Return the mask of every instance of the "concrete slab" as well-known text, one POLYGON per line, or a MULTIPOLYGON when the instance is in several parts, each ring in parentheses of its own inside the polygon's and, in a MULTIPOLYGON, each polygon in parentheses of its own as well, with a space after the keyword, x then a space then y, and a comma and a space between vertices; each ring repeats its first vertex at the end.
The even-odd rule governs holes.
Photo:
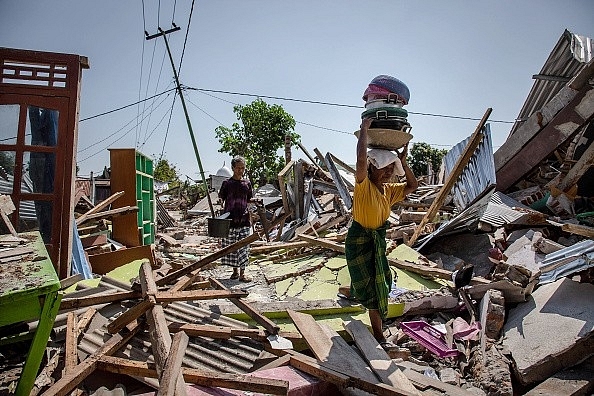
POLYGON ((525 385, 541 381, 564 369, 575 365, 594 354, 594 298, 594 284, 578 283, 567 278, 564 278, 553 283, 541 286, 533 292, 527 301, 510 310, 504 329, 503 343, 511 351, 514 370, 519 381, 525 385))

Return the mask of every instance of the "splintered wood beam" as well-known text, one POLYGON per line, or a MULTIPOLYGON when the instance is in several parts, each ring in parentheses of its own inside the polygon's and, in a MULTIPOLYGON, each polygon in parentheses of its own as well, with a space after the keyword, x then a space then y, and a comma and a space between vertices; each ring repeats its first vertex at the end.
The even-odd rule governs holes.
POLYGON ((305 339, 313 354, 318 360, 326 362, 333 367, 339 367, 341 372, 350 376, 355 376, 372 383, 379 383, 378 379, 368 366, 366 362, 352 349, 340 335, 334 331, 331 335, 327 333, 329 329, 318 324, 313 316, 308 314, 298 312, 291 310, 287 310, 289 316, 299 331, 305 339))
POLYGON ((375 395, 386 396, 414 396, 417 394, 412 394, 401 390, 389 385, 378 382, 374 383, 366 381, 357 377, 344 374, 335 368, 321 361, 294 351, 288 350, 287 353, 290 354, 290 365, 293 367, 322 380, 335 384, 339 389, 352 388, 356 388, 375 395))
POLYGON ((298 234, 298 238, 302 240, 316 245, 321 246, 340 253, 345 253, 345 248, 344 244, 342 244, 330 241, 323 238, 318 238, 303 234, 298 234))
POLYGON ((196 279, 199 275, 201 271, 201 269, 196 269, 198 270, 193 271, 187 275, 182 276, 178 281, 169 288, 169 291, 173 292, 182 291, 189 287, 192 283, 194 283, 196 279))
POLYGON ((70 373, 73 369, 78 364, 77 349, 77 334, 76 330, 77 326, 77 318, 75 312, 69 312, 67 318, 65 348, 64 368, 66 374, 70 373))
POLYGON ((135 213, 138 212, 139 208, 138 206, 125 206, 120 208, 110 210, 89 215, 85 219, 85 221, 98 218, 106 218, 123 215, 131 213, 135 213))
POLYGON ((296 242, 276 243, 259 246, 250 248, 250 254, 263 254, 271 252, 278 250, 286 250, 293 249, 310 246, 309 242, 301 241, 296 242))
POLYGON ((379 344, 365 324, 358 320, 352 320, 347 323, 343 322, 343 326, 352 337, 359 350, 371 368, 380 379, 384 383, 395 387, 411 394, 420 395, 418 391, 406 376, 402 372, 386 352, 379 344))
POLYGON ((226 289, 224 290, 195 290, 171 292, 167 291, 158 292, 155 296, 157 302, 164 303, 168 303, 178 301, 192 301, 199 300, 222 299, 231 298, 229 299, 246 297, 250 294, 247 291, 241 290, 234 291, 226 289))
POLYGON ((87 220, 89 216, 99 212, 124 194, 124 191, 120 191, 113 194, 109 197, 98 204, 81 216, 76 219, 76 224, 77 226, 81 224, 87 220))
MULTIPOLYGON (((164 379, 163 376, 168 355, 171 349, 172 341, 165 318, 163 306, 156 304, 155 296, 157 292, 157 287, 153 277, 152 268, 148 262, 144 262, 141 266, 139 272, 140 281, 143 297, 149 300, 154 305, 147 311, 146 316, 149 327, 149 334, 151 341, 151 345, 160 382, 164 379)), ((182 376, 180 374, 175 380, 177 394, 182 396, 186 394, 186 386, 182 376)))
POLYGON ((104 294, 97 296, 90 296, 77 298, 63 299, 60 305, 60 311, 65 310, 79 308, 96 305, 105 304, 113 302, 133 299, 137 299, 142 297, 142 293, 135 291, 130 291, 126 292, 119 292, 108 294, 104 294))
POLYGON ((41 395, 43 396, 66 396, 74 389, 89 375, 95 370, 100 359, 105 356, 112 355, 129 341, 141 328, 137 322, 127 327, 127 331, 123 333, 119 333, 113 336, 108 340, 93 353, 63 376, 41 395))
POLYGON ((123 313, 107 325, 107 331, 111 334, 117 333, 131 322, 137 319, 141 316, 145 314, 153 305, 153 303, 147 299, 146 299, 135 305, 123 313))
MULTIPOLYGON (((282 380, 262 378, 257 377, 252 374, 226 374, 183 367, 182 371, 184 379, 189 383, 207 387, 217 387, 247 391, 258 393, 277 395, 286 395, 289 389, 289 385, 288 381, 282 380)), ((98 367, 103 371, 137 377, 157 378, 156 365, 151 363, 142 362, 108 356, 104 356, 98 363, 98 367)))
POLYGON ((442 187, 423 218, 416 228, 414 233, 407 243, 408 246, 412 246, 417 240, 425 226, 431 218, 433 219, 445 201, 451 190, 473 155, 476 149, 482 140, 484 135, 482 131, 486 122, 493 109, 488 108, 471 136, 467 145, 455 164, 442 187))
POLYGON ((216 252, 212 253, 193 263, 169 274, 159 279, 156 283, 159 286, 164 286, 191 272, 203 267, 208 264, 255 241, 261 237, 256 233, 254 233, 249 236, 216 252))
POLYGON ((189 339, 187 334, 183 332, 179 332, 174 335, 171 347, 159 386, 157 393, 157 396, 176 396, 176 381, 179 376, 182 367, 183 359, 188 343, 189 339))
MULTIPOLYGON (((268 342, 267 338, 269 334, 265 330, 253 328, 233 328, 225 326, 209 325, 192 324, 177 322, 169 324, 169 331, 175 333, 181 331, 185 332, 188 336, 195 337, 208 337, 216 339, 228 339, 232 337, 247 337, 260 342, 268 342)), ((290 340, 296 342, 302 339, 300 333, 296 332, 279 332, 278 335, 290 340)))
MULTIPOLYGON (((319 228, 312 230, 315 232, 314 233, 318 234, 346 220, 347 220, 347 216, 337 216, 319 227, 319 228)), ((309 233, 309 229, 304 232, 309 233)))
MULTIPOLYGON (((264 327, 270 334, 277 334, 280 329, 278 325, 260 313, 252 307, 247 303, 239 298, 228 298, 231 302, 245 312, 251 318, 257 323, 264 327)), ((225 290, 228 290, 221 282, 216 279, 211 277, 210 281, 214 288, 225 290)))
POLYGON ((79 319, 77 324, 76 331, 76 335, 77 337, 85 331, 88 325, 93 317, 97 311, 96 308, 91 307, 87 309, 79 319))

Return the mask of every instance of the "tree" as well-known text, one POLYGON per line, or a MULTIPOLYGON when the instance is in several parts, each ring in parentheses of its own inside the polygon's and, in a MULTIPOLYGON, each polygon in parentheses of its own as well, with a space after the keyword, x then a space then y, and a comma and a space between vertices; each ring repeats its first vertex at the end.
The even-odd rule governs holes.
POLYGON ((299 142, 300 136, 294 132, 295 122, 292 116, 279 105, 269 105, 260 98, 245 106, 239 105, 234 106, 233 110, 241 124, 234 122, 231 129, 220 125, 214 130, 221 145, 219 152, 225 152, 233 157, 239 155, 246 159, 246 173, 253 186, 261 186, 271 180, 276 180, 278 174, 284 166, 284 159, 276 153, 285 145, 285 136, 290 136, 292 146, 299 142))
POLYGON ((154 179, 163 182, 169 183, 170 188, 176 186, 180 184, 180 182, 176 167, 169 164, 168 159, 162 158, 158 160, 153 172, 154 179))
POLYGON ((427 166, 430 162, 434 173, 438 172, 442 159, 448 151, 443 149, 432 148, 429 144, 422 142, 420 143, 414 143, 411 148, 407 160, 414 174, 417 176, 427 175, 427 166))

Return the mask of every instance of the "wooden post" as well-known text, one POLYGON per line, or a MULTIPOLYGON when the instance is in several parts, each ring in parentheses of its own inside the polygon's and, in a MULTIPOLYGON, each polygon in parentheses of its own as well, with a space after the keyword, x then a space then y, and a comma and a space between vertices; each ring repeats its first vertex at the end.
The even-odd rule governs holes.
POLYGON ((460 175, 463 171, 465 167, 483 138, 482 130, 492 110, 491 108, 488 108, 470 139, 462 154, 458 159, 446 181, 433 201, 429 209, 416 229, 413 235, 409 240, 407 244, 408 246, 412 246, 418 238, 424 227, 430 220, 434 218, 440 208, 460 175))

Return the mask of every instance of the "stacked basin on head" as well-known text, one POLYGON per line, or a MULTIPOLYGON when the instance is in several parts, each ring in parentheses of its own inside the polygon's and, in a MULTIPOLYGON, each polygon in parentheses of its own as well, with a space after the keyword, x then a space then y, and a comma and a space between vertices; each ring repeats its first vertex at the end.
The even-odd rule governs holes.
MULTIPOLYGON (((412 128, 407 120, 408 112, 402 107, 408 104, 410 97, 410 92, 407 86, 401 81, 393 77, 386 75, 381 75, 374 78, 370 83, 364 93, 363 98, 365 102, 365 110, 360 117, 363 119, 370 119, 372 120, 368 133, 368 146, 371 148, 381 148, 391 150, 396 150, 402 147, 411 140, 413 136, 409 133, 412 128)), ((358 130, 355 134, 358 136, 358 130)))

